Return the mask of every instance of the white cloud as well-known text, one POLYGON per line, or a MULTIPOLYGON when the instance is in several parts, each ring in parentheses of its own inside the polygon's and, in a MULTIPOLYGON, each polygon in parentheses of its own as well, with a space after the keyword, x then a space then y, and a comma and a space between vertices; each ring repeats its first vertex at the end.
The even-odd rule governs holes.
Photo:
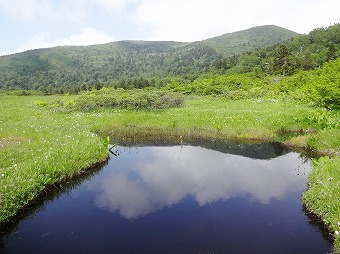
POLYGON ((180 0, 163 1, 155 0, 143 0, 136 11, 135 22, 140 23, 149 24, 153 29, 152 35, 150 33, 149 39, 156 40, 163 39, 170 40, 191 41, 205 39, 214 36, 249 28, 255 26, 272 24, 284 27, 300 33, 306 33, 315 28, 337 22, 340 2, 336 0, 322 1, 300 1, 288 0, 284 1, 262 0, 255 1, 251 0, 228 0, 224 1, 216 0, 188 0, 184 1, 180 0))
POLYGON ((294 18, 291 23, 291 27, 296 27, 294 28, 298 31, 296 32, 307 33, 316 28, 327 27, 334 24, 340 22, 339 12, 340 6, 340 1, 336 0, 326 0, 324 1, 312 0, 310 1, 304 1, 303 0, 304 4, 302 4, 300 9, 294 12, 294 18))
POLYGON ((301 33, 305 33, 322 26, 326 27, 339 21, 338 11, 340 7, 340 0, 303 0, 299 1, 291 0, 282 1, 274 0, 176 0, 24 0, 0 0, 1 23, 6 25, 2 31, 6 38, 0 45, 1 52, 16 52, 29 49, 29 46, 35 47, 47 47, 61 45, 84 45, 101 43, 114 40, 109 34, 113 34, 116 38, 123 39, 157 40, 196 41, 261 25, 274 24, 301 33), (67 37, 75 31, 79 31, 80 27, 88 27, 78 34, 67 37), (21 47, 17 46, 20 41, 25 42, 21 47))
POLYGON ((73 35, 68 38, 61 41, 60 45, 89 45, 106 43, 114 41, 114 38, 106 33, 102 32, 90 27, 87 27, 82 30, 82 32, 76 35, 73 35))
POLYGON ((93 3, 104 7, 105 8, 109 10, 118 11, 123 11, 129 4, 138 2, 138 0, 94 0, 93 3))
POLYGON ((140 217, 160 209, 177 203, 189 196, 193 197, 200 206, 220 200, 227 200, 233 197, 248 195, 255 201, 266 205, 273 199, 279 200, 296 191, 300 191, 304 185, 311 166, 303 163, 297 153, 292 153, 269 160, 257 160, 235 155, 227 154, 197 147, 183 146, 185 147, 175 147, 141 148, 135 151, 129 150, 122 151, 118 157, 115 165, 120 165, 118 169, 103 170, 103 175, 93 183, 89 183, 87 187, 96 193, 95 204, 102 209, 106 209, 112 212, 117 211, 124 217, 129 219, 140 217), (301 171, 301 175, 297 177, 295 169, 298 165, 301 171))
POLYGON ((111 42, 115 40, 113 37, 105 33, 90 27, 86 27, 78 34, 72 35, 67 38, 61 39, 62 40, 50 41, 48 38, 49 34, 45 33, 41 33, 36 35, 28 42, 21 46, 20 51, 24 51, 30 49, 45 48, 64 45, 68 45, 83 46, 88 45, 101 44, 111 42))
POLYGON ((82 2, 77 0, 63 1, 57 4, 53 1, 47 0, 24 0, 26 1, 18 0, 0 0, 0 7, 4 10, 9 14, 14 17, 18 20, 30 20, 43 18, 48 20, 53 19, 76 21, 77 22, 84 20, 86 18, 84 6, 86 6, 82 2))
POLYGON ((137 12, 136 21, 152 24, 154 31, 150 38, 154 39, 163 38, 161 39, 189 41, 204 39, 211 36, 218 35, 228 32, 232 32, 236 30, 249 28, 248 23, 252 24, 251 26, 262 24, 262 18, 258 17, 257 6, 259 5, 258 1, 224 1, 212 0, 208 1, 204 0, 189 0, 185 1, 179 0, 166 1, 146 0, 141 5, 137 12))
MULTIPOLYGON (((3 56, 11 54, 10 52, 0 52, 0 56, 3 56)), ((13 53, 14 53, 14 52, 13 51, 13 53)))
POLYGON ((31 19, 36 17, 37 16, 50 16, 53 12, 53 8, 51 2, 42 0, 27 0, 23 1, 17 0, 0 0, 0 7, 2 7, 5 11, 19 19, 31 19))

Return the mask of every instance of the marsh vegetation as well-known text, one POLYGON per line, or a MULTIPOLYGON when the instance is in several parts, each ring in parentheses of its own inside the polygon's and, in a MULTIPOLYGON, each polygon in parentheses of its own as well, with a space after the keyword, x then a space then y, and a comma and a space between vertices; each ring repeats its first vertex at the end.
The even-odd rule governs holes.
MULTIPOLYGON (((178 70, 168 73, 162 68, 159 74, 150 71, 147 76, 132 76, 124 72, 121 79, 112 79, 103 72, 97 75, 98 70, 82 72, 93 76, 76 79, 71 70, 46 69, 46 61, 35 62, 42 50, 1 58, 0 66, 5 74, 1 76, 0 106, 0 222, 7 222, 55 185, 82 173, 108 158, 107 148, 110 142, 130 145, 148 142, 184 145, 189 142, 203 142, 207 140, 278 141, 296 149, 302 149, 314 153, 315 157, 312 161, 312 169, 308 182, 309 187, 302 199, 307 211, 327 226, 329 235, 334 237, 335 249, 340 249, 340 204, 337 198, 340 184, 339 158, 340 150, 340 70, 339 23, 326 29, 317 29, 308 35, 299 36, 283 43, 233 56, 216 55, 208 45, 197 45, 190 50, 191 45, 168 45, 172 51, 185 48, 186 58, 173 60, 178 70), (193 71, 187 71, 189 62, 194 62, 193 71), (200 64, 209 57, 208 66, 200 64), (38 64, 28 68, 32 62, 38 64)), ((148 44, 128 44, 136 54, 131 56, 126 50, 127 57, 144 56, 153 58, 148 44)), ((165 53, 156 42, 152 47, 156 46, 160 57, 165 59, 165 53)), ((156 65, 150 63, 147 70, 154 70, 156 65)), ((144 71, 137 66, 136 74, 144 71)), ((126 71, 123 61, 118 64, 126 71)), ((83 48, 72 48, 82 52, 83 48)))

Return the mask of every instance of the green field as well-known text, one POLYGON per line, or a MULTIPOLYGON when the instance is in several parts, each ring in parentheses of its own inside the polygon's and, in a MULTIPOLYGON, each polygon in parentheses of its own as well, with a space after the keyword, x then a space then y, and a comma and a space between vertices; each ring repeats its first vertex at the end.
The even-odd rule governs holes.
POLYGON ((339 113, 294 102, 264 99, 228 100, 221 98, 198 96, 185 96, 184 104, 177 107, 158 109, 138 109, 130 107, 97 107, 87 110, 80 110, 73 106, 79 95, 66 96, 18 96, 2 94, 0 98, 0 222, 8 221, 21 209, 38 196, 47 191, 50 186, 76 175, 107 158, 107 145, 110 137, 111 142, 129 143, 133 142, 154 141, 188 142, 207 139, 226 139, 270 141, 281 141, 297 148, 309 148, 324 156, 319 159, 315 159, 308 190, 302 198, 308 210, 319 216, 334 235, 336 248, 340 249, 340 237, 336 237, 335 232, 340 230, 340 203, 337 198, 340 186, 339 159, 340 146, 339 113), (334 155, 330 159, 327 155, 334 155))

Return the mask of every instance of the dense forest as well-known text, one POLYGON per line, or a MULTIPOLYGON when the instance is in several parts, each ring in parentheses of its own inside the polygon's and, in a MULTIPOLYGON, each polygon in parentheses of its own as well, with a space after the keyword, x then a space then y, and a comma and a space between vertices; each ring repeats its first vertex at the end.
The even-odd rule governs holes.
POLYGON ((122 41, 100 45, 79 47, 73 46, 34 50, 7 56, 0 57, 0 88, 7 89, 39 90, 48 93, 55 93, 76 92, 94 87, 99 88, 103 86, 116 85, 125 88, 151 86, 161 86, 168 81, 170 77, 180 77, 187 80, 193 80, 203 73, 207 73, 226 57, 248 51, 282 42, 299 34, 276 26, 262 26, 220 36, 202 41, 190 43, 172 42, 122 41))
POLYGON ((337 59, 340 55, 340 24, 336 24, 327 28, 319 28, 312 31, 307 35, 299 35, 283 43, 278 44, 265 48, 258 48, 253 51, 249 51, 242 54, 236 54, 224 58, 218 62, 216 68, 221 73, 241 73, 252 72, 272 74, 290 75, 300 70, 310 70, 321 67, 326 61, 337 59))

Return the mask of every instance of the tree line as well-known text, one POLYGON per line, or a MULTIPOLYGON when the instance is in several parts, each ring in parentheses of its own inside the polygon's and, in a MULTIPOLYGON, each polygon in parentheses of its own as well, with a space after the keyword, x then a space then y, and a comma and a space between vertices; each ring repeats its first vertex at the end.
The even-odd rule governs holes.
POLYGON ((340 57, 340 24, 335 24, 326 28, 319 28, 312 31, 307 35, 301 35, 291 39, 286 42, 265 48, 261 48, 254 50, 254 51, 222 58, 221 60, 217 62, 215 67, 217 72, 222 74, 254 72, 258 74, 283 75, 291 75, 301 70, 310 70, 321 67, 325 63, 340 57))
POLYGON ((113 87, 126 89, 152 87, 160 88, 170 84, 179 83, 188 88, 187 84, 192 83, 205 77, 216 77, 223 75, 250 73, 259 78, 271 75, 291 76, 301 71, 313 70, 321 67, 326 63, 340 57, 340 24, 335 24, 326 28, 315 29, 308 34, 294 37, 285 42, 243 53, 224 57, 211 47, 203 42, 188 43, 168 42, 142 42, 126 41, 94 47, 60 47, 49 49, 33 50, 20 54, 1 58, 0 65, 1 72, 0 79, 0 89, 7 90, 34 90, 46 94, 77 93, 81 91, 95 89, 99 90, 103 87, 113 87))

